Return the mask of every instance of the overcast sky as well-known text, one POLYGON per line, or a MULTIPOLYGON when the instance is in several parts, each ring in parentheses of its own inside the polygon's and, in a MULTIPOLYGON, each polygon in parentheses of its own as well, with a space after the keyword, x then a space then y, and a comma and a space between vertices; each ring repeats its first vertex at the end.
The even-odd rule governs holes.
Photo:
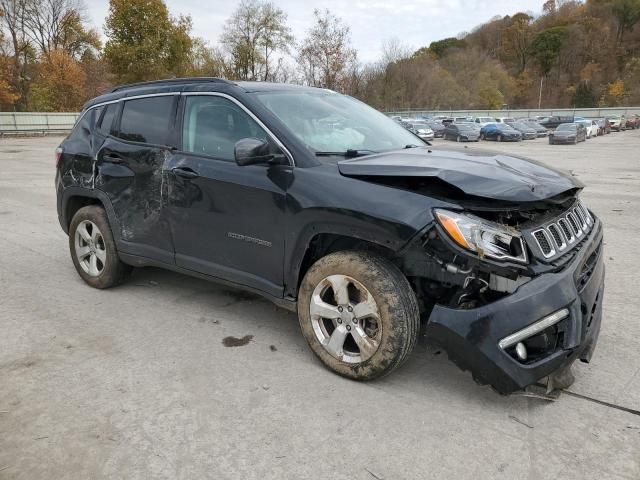
MULTIPOLYGON (((297 39, 303 38, 312 21, 313 8, 327 8, 340 17, 350 26, 353 44, 358 51, 359 59, 364 62, 375 61, 380 54, 382 41, 392 37, 398 37, 403 44, 417 48, 428 45, 432 41, 457 35, 493 18, 496 14, 503 16, 522 11, 540 12, 544 0, 327 0, 314 2, 302 0, 272 0, 287 13, 289 25, 297 39)), ((239 0, 165 0, 172 14, 187 14, 192 17, 194 34, 207 40, 212 44, 217 43, 225 21, 239 4, 239 0)), ((101 32, 108 9, 108 0, 85 0, 92 21, 101 32)))

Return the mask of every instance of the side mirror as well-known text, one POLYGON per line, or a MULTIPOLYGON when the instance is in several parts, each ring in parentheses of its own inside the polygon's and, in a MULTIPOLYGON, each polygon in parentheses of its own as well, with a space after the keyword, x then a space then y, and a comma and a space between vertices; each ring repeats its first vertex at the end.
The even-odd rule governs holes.
POLYGON ((252 138, 244 138, 235 143, 234 150, 234 155, 236 163, 240 166, 244 166, 256 164, 268 163, 275 157, 271 151, 269 143, 263 140, 252 138))

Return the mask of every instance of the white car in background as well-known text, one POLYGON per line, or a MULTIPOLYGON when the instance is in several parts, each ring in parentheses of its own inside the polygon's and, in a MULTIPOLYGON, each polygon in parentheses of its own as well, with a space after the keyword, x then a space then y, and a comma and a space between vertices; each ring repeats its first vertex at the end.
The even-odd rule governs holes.
POLYGON ((598 129, 596 122, 590 119, 576 119, 575 122, 584 125, 587 135, 587 139, 598 136, 597 135, 598 129))
POLYGON ((516 120, 515 118, 511 117, 496 117, 495 120, 496 123, 503 123, 510 124, 515 122, 516 120))
POLYGON ((477 126, 483 127, 491 123, 496 123, 496 119, 493 117, 475 117, 474 122, 479 125, 477 126))

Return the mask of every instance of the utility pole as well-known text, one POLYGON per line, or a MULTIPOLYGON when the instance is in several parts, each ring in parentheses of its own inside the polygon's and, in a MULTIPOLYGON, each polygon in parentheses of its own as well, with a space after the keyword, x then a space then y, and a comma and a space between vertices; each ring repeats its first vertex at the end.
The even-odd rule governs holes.
POLYGON ((540 84, 539 96, 538 109, 542 109, 541 108, 542 93, 543 85, 544 75, 541 75, 540 84))

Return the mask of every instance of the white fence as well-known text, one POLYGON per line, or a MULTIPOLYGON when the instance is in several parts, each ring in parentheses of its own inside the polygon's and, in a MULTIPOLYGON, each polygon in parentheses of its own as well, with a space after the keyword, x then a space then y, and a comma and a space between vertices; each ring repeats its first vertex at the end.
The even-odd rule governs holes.
POLYGON ((0 112, 0 135, 13 134, 62 133, 70 131, 74 125, 80 113, 46 113, 24 112, 0 112))
POLYGON ((612 115, 621 115, 640 114, 640 107, 613 107, 611 108, 564 109, 516 109, 494 110, 443 110, 437 111, 426 109, 411 109, 391 111, 384 112, 390 115, 397 115, 409 117, 427 115, 444 115, 452 117, 461 117, 465 116, 482 117, 528 117, 557 115, 562 116, 579 116, 587 118, 599 118, 612 115))
MULTIPOLYGON (((435 111, 427 109, 413 109, 384 112, 389 115, 414 116, 430 115, 463 116, 500 117, 528 117, 554 115, 573 115, 589 118, 613 115, 621 115, 640 114, 640 107, 622 107, 616 108, 566 109, 540 109, 518 110, 445 110, 435 111)), ((65 133, 71 130, 80 113, 47 113, 25 112, 0 112, 0 136, 11 134, 65 133)))

